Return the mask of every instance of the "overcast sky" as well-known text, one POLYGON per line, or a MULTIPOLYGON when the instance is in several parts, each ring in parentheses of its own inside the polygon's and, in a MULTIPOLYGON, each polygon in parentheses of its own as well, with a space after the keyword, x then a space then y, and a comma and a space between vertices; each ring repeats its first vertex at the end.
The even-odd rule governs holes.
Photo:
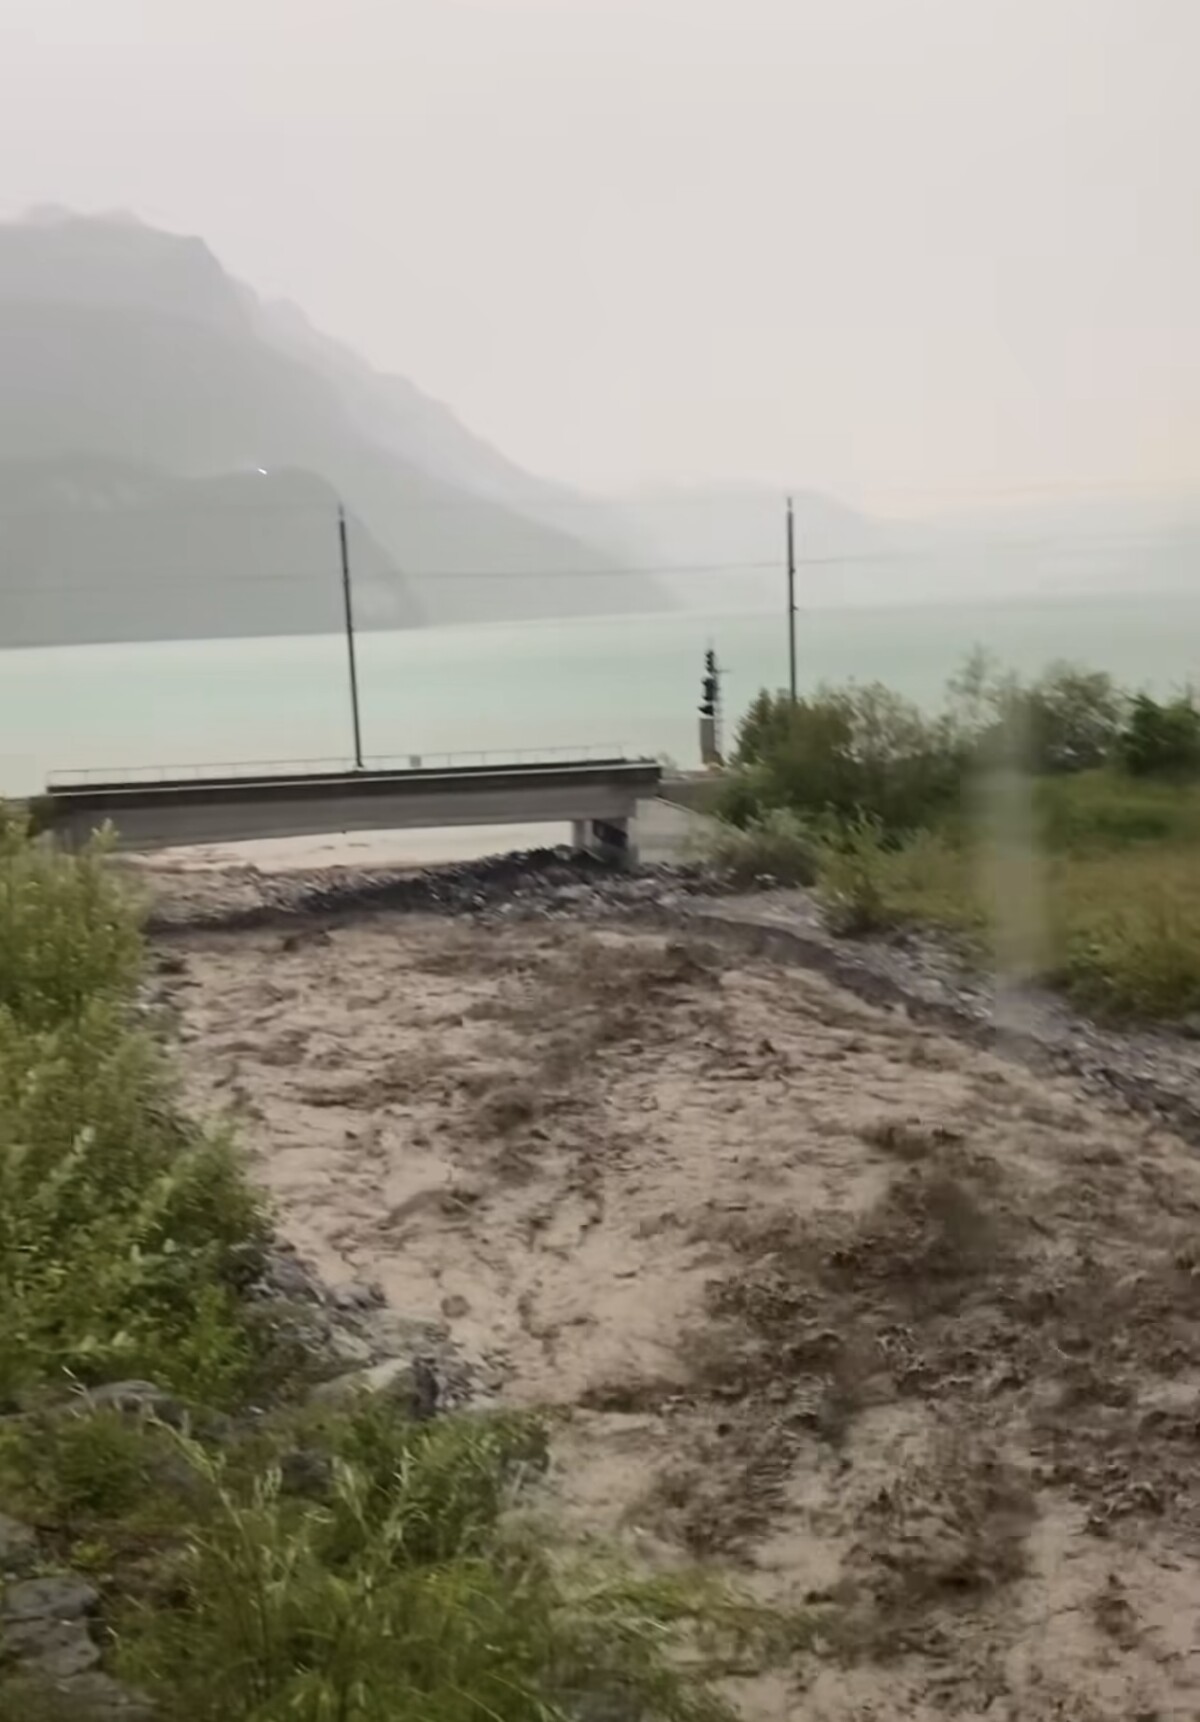
POLYGON ((48 201, 91 211, 118 208, 205 238, 232 271, 454 406, 466 421, 528 467, 589 486, 716 477, 818 485, 861 497, 1037 484, 1194 484, 1200 440, 1200 0, 2 0, 0 8, 0 190, 5 214, 48 201))

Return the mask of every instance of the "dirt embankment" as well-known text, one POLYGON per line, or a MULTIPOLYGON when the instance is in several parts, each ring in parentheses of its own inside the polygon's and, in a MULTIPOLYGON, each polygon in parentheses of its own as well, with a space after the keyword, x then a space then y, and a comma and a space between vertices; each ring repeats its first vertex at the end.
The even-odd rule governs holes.
POLYGON ((503 1399, 561 1409, 555 1487, 574 1521, 631 1539, 651 1560, 707 1560, 809 1621, 808 1645, 783 1669, 745 1672, 730 1689, 751 1722, 946 1717, 1090 1722, 1200 1715, 1200 1163, 1164 1124, 1107 1111, 1067 1079, 1036 1075, 796 968, 619 922, 483 924, 376 912, 328 925, 175 935, 161 989, 179 1013, 188 1083, 200 1098, 236 1112, 287 1233, 334 1280, 377 1280, 398 1311, 444 1322, 459 1345, 484 1359, 503 1399))

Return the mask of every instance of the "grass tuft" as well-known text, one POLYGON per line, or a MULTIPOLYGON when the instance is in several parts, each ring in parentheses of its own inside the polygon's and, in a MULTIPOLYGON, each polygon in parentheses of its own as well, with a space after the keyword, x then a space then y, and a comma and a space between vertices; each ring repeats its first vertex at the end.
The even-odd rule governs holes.
POLYGON ((331 1717, 378 1722, 409 1715, 456 1722, 487 1716, 502 1722, 535 1722, 592 1710, 694 1722, 726 1722, 732 1712, 710 1691, 701 1669, 765 1639, 767 1618, 702 1579, 677 1574, 642 1579, 598 1556, 580 1556, 516 1511, 532 1428, 501 1420, 462 1418, 418 1426, 344 1426, 327 1501, 299 1506, 282 1492, 280 1469, 268 1466, 243 1479, 196 1447, 188 1458, 211 1490, 213 1514, 189 1532, 173 1572, 179 1607, 135 1610, 124 1626, 121 1672, 166 1702, 166 1717, 197 1722, 322 1722, 331 1717))

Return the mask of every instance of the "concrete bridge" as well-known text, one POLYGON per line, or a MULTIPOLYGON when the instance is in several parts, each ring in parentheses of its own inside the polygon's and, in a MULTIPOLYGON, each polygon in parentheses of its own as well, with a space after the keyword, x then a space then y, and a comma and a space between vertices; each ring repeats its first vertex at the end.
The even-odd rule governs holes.
POLYGON ((662 775, 657 761, 621 757, 501 759, 464 763, 458 762, 307 771, 296 767, 225 768, 225 775, 104 776, 86 773, 59 774, 30 806, 37 827, 71 848, 83 844, 96 829, 112 824, 119 848, 133 851, 342 832, 501 824, 571 823, 574 844, 619 858, 631 854, 631 826, 640 799, 653 795, 662 775))

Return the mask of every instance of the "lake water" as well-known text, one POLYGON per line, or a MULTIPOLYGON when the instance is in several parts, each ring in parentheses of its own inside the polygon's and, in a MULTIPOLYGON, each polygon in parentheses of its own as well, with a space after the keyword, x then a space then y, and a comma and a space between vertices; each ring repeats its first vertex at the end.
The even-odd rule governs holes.
MULTIPOLYGON (((670 756, 684 766, 697 764, 697 707, 704 649, 712 643, 726 672, 722 690, 728 728, 760 686, 782 686, 787 676, 784 618, 680 614, 448 628, 360 636, 358 650, 364 749, 368 757, 592 746, 670 756)), ((0 651, 0 793, 36 793, 52 771, 310 759, 349 760, 352 752, 344 640, 326 636, 0 651)), ((1111 672, 1125 683, 1165 689, 1200 677, 1200 596, 1200 592, 1004 604, 813 610, 797 618, 800 683, 878 679, 928 705, 972 646, 983 645, 1007 666, 1029 674, 1061 656, 1111 672)))

